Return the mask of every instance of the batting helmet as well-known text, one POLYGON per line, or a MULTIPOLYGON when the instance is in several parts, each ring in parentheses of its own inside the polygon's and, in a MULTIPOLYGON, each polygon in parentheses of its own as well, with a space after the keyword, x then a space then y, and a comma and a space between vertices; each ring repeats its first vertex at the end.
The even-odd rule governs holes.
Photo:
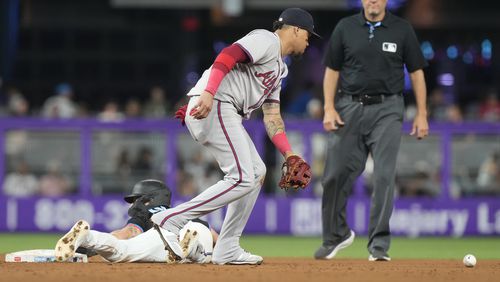
POLYGON ((132 203, 138 198, 145 195, 151 195, 157 197, 162 197, 165 202, 164 205, 170 207, 171 203, 171 191, 162 181, 151 179, 143 180, 135 184, 132 190, 132 193, 124 197, 124 200, 129 203, 132 203))

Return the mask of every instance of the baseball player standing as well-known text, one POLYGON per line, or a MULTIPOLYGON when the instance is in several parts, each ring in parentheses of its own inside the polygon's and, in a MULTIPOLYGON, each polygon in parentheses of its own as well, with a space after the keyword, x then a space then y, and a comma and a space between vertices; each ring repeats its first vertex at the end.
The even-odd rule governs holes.
POLYGON ((266 167, 259 155, 251 139, 242 124, 242 120, 249 117, 254 110, 262 107, 264 116, 263 120, 269 137, 285 158, 294 155, 285 133, 284 124, 280 112, 280 93, 282 79, 286 77, 288 70, 283 58, 288 55, 300 55, 304 53, 310 36, 315 34, 312 16, 305 10, 298 8, 290 8, 283 11, 273 27, 275 32, 262 29, 253 30, 245 36, 221 51, 210 68, 205 71, 200 79, 187 95, 191 96, 186 111, 185 122, 193 138, 208 149, 216 159, 225 176, 223 180, 208 188, 191 200, 176 207, 152 215, 152 221, 169 231, 176 233, 191 219, 196 218, 227 205, 227 211, 211 261, 217 264, 262 264, 263 258, 245 251, 240 247, 239 239, 250 215, 266 173, 266 167))
POLYGON ((428 135, 428 125, 426 107, 426 86, 422 69, 427 65, 414 31, 409 23, 386 10, 387 0, 362 0, 363 9, 359 14, 344 18, 339 22, 334 30, 324 58, 326 69, 324 77, 324 129, 329 132, 326 163, 322 182, 324 189, 322 203, 323 244, 314 255, 316 259, 331 259, 342 249, 350 245, 353 241, 355 235, 346 222, 346 204, 354 182, 364 169, 368 154, 372 155, 374 162, 374 186, 371 204, 368 242, 369 260, 389 261, 390 233, 389 222, 393 208, 396 157, 398 152, 401 136, 404 107, 404 103, 402 95, 404 83, 404 66, 408 70, 415 94, 417 106, 417 114, 414 120, 411 135, 416 135, 419 140, 428 135))

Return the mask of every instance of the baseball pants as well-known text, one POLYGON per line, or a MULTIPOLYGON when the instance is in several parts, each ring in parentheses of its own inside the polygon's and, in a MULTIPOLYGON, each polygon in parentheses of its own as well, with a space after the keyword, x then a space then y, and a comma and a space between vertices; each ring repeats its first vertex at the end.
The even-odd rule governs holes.
POLYGON ((188 105, 186 119, 186 124, 193 138, 208 149, 215 158, 225 175, 223 179, 207 189, 191 200, 187 202, 153 215, 151 220, 169 231, 176 233, 190 220, 196 218, 223 207, 227 205, 226 215, 211 260, 216 263, 226 263, 236 259, 243 251, 239 243, 239 239, 252 211, 266 173, 266 168, 257 151, 251 139, 242 124, 242 117, 231 103, 215 101, 212 110, 206 118, 199 120, 193 118, 188 114, 196 104, 199 96, 192 96, 188 105))
MULTIPOLYGON (((120 240, 108 233, 99 232, 91 229, 88 234, 82 240, 79 246, 81 246, 94 251, 110 262, 166 262, 168 254, 157 230, 153 228, 133 238, 126 240, 120 240)), ((187 229, 198 232, 198 242, 201 246, 200 250, 195 257, 187 257, 193 262, 208 263, 213 249, 213 238, 210 230, 203 224, 196 222, 189 222, 180 232, 181 239, 187 229)), ((160 229, 164 237, 169 235, 168 231, 160 229)))
POLYGON ((374 163, 374 187, 371 199, 370 220, 368 234, 368 251, 372 254, 380 253, 386 254, 390 246, 390 233, 389 222, 393 208, 393 202, 396 161, 400 143, 404 106, 403 98, 399 95, 386 96, 382 104, 364 105, 354 101, 350 95, 341 95, 336 103, 336 108, 345 124, 336 131, 331 133, 328 138, 326 164, 322 182, 324 189, 322 203, 323 245, 337 245, 350 231, 346 218, 346 209, 347 201, 355 181, 364 170, 368 154, 371 153, 374 163))

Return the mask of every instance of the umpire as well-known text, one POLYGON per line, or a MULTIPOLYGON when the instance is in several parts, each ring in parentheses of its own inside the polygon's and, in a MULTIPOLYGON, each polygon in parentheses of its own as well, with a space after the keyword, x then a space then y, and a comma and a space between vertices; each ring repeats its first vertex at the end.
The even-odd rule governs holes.
POLYGON ((393 201, 396 160, 401 138, 404 104, 402 95, 404 83, 404 65, 409 73, 417 103, 417 114, 414 120, 411 134, 420 139, 428 135, 428 127, 426 107, 426 86, 422 69, 427 66, 414 31, 409 23, 386 10, 387 0, 362 0, 363 9, 359 14, 344 18, 338 23, 333 32, 324 57, 324 63, 326 67, 324 78, 324 129, 329 132, 325 170, 322 182, 324 189, 322 204, 323 245, 314 254, 316 259, 331 259, 342 249, 348 246, 353 242, 355 235, 346 222, 346 205, 354 182, 364 169, 368 154, 374 159, 374 187, 371 199, 370 220, 368 234, 369 261, 389 261, 390 233, 389 222, 393 208, 393 201))

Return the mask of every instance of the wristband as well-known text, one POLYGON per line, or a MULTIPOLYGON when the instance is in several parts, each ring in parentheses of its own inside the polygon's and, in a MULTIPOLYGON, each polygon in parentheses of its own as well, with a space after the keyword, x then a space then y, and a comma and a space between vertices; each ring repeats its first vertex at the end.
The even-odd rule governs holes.
POLYGON ((288 151, 291 151, 291 147, 289 143, 286 135, 285 132, 280 132, 282 133, 275 134, 271 139, 276 148, 280 151, 282 155, 286 155, 284 154, 288 151))

